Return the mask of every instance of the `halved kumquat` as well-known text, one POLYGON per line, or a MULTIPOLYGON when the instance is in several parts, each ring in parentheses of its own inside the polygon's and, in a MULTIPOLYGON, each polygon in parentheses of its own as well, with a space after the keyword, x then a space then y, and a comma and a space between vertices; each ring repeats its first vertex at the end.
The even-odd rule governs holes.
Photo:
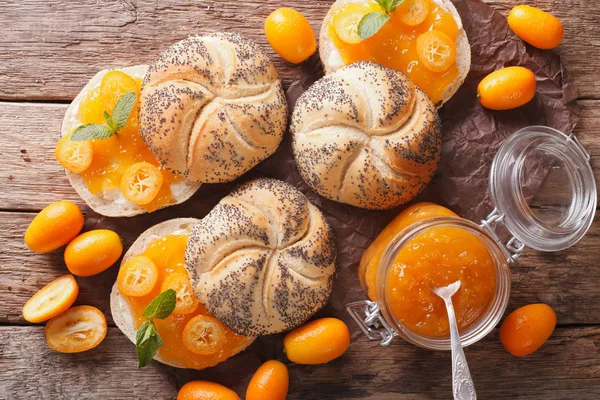
POLYGON ((456 62, 456 47, 454 41, 443 32, 436 30, 431 30, 422 34, 418 37, 416 42, 417 50, 417 57, 424 67, 433 72, 442 72, 447 70, 456 62))
POLYGON ((156 284, 158 279, 158 269, 154 262, 149 257, 143 256, 134 256, 125 262, 120 269, 117 280, 118 286, 120 293, 127 296, 136 297, 144 296, 151 292, 156 284))
POLYGON ((236 393, 222 385, 213 382, 197 380, 199 381, 191 381, 185 384, 180 390, 177 397, 177 400, 240 400, 240 397, 236 393))
POLYGON ((120 189, 126 200, 133 204, 142 205, 146 205, 154 200, 162 187, 164 178, 162 172, 153 164, 146 162, 135 163, 125 171, 121 179, 120 189))
POLYGON ((392 15, 397 17, 401 22, 409 26, 415 26, 421 24, 428 17, 431 6, 431 0, 406 0, 398 6, 392 15))
POLYGON ((332 18, 333 26, 336 34, 340 40, 347 44, 356 44, 361 42, 362 40, 358 34, 358 26, 362 18, 367 14, 375 10, 367 4, 361 3, 348 3, 336 12, 332 18))
POLYGON ((176 293, 176 306, 173 313, 178 314, 188 314, 194 312, 197 308, 199 304, 193 290, 187 273, 176 272, 169 275, 163 282, 161 286, 161 293, 169 289, 173 289, 176 293))
POLYGON ((80 173, 89 168, 93 160, 94 150, 92 142, 88 140, 78 141, 72 141, 71 138, 72 134, 68 134, 60 139, 55 150, 55 156, 58 162, 67 170, 74 173, 80 173))
MULTIPOLYGON (((119 98, 126 93, 131 92, 135 92, 137 94, 139 87, 135 79, 129 75, 119 70, 111 70, 103 76, 100 87, 100 95, 103 101, 105 109, 111 112, 119 98)), ((105 110, 101 110, 102 114, 105 110)))
POLYGON ((182 335, 182 340, 185 347, 191 352, 202 355, 207 355, 214 354, 221 351, 224 347, 226 340, 225 333, 225 329, 222 323, 217 319, 213 317, 204 315, 198 315, 189 320, 185 326, 182 335))
POLYGON ((77 283, 72 275, 68 274, 60 277, 49 283, 32 296, 25 304, 23 308, 23 316, 28 322, 35 323, 42 322, 55 317, 69 308, 75 301, 79 292, 79 288, 77 283))
POLYGON ((63 313, 49 321, 45 328, 46 339, 49 347, 59 352, 66 353, 73 353, 86 351, 95 347, 101 343, 105 337, 107 332, 107 324, 104 314, 96 308, 91 306, 78 306, 69 309, 63 313))

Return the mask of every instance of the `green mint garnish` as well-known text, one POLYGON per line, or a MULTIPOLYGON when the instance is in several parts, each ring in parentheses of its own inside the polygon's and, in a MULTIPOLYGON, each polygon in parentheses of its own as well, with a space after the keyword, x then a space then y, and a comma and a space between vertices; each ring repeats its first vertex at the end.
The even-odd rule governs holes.
POLYGON ((376 0, 378 4, 384 12, 372 12, 364 15, 358 25, 358 34, 361 39, 367 39, 374 35, 388 22, 391 17, 391 13, 395 11, 397 7, 406 0, 376 0))
POLYGON ((144 321, 136 335, 136 351, 138 359, 138 368, 143 368, 151 362, 158 350, 158 348, 164 345, 161 338, 156 329, 153 318, 162 319, 166 319, 174 310, 176 306, 176 292, 172 289, 168 289, 156 297, 144 310, 142 315, 149 320, 144 321))
POLYGON ((73 133, 70 140, 77 141, 100 139, 106 139, 111 137, 124 127, 133 109, 136 99, 136 92, 129 92, 120 96, 115 105, 112 116, 105 110, 103 116, 107 125, 101 124, 87 124, 79 126, 73 133))

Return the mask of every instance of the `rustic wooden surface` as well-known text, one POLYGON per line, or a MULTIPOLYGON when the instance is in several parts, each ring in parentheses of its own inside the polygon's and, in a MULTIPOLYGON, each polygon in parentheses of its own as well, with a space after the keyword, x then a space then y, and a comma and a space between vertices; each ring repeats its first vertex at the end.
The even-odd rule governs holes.
MULTIPOLYGON (((0 244, 0 399, 121 398, 174 398, 179 387, 189 379, 213 379, 230 386, 243 396, 246 382, 218 367, 204 372, 174 373, 173 369, 156 363, 137 371, 133 346, 111 323, 107 297, 116 272, 111 270, 92 278, 80 279, 81 293, 77 303, 95 305, 109 315, 109 335, 99 347, 85 354, 66 355, 53 352, 44 345, 43 327, 25 323, 20 312, 23 303, 41 286, 65 271, 61 251, 39 256, 26 251, 21 237, 34 212, 58 199, 70 199, 83 206, 52 156, 65 107, 89 78, 100 69, 150 61, 168 43, 205 30, 233 30, 251 37, 267 49, 286 85, 298 68, 285 63, 270 49, 262 32, 262 23, 270 11, 285 4, 304 12, 316 31, 331 2, 318 0, 218 2, 214 1, 0 0, 0 155, 0 244)), ((512 269, 512 293, 510 309, 530 302, 548 302, 557 310, 559 326, 546 346, 530 357, 515 359, 501 348, 496 331, 466 351, 480 399, 599 399, 600 395, 600 224, 595 223, 586 237, 572 249, 551 255, 528 250, 512 269)), ((450 399, 449 354, 425 351, 398 340, 384 350, 355 332, 350 350, 342 358, 323 366, 289 366, 293 375, 289 399, 450 399)), ((535 0, 535 4, 558 15, 565 24, 565 40, 557 50, 580 91, 581 120, 576 132, 593 156, 596 178, 600 177, 600 69, 600 10, 589 0, 535 0)), ((253 344, 270 350, 274 357, 285 360, 279 340, 266 338, 253 344)), ((244 353, 227 363, 232 372, 239 365, 261 362, 244 353)), ((504 12, 522 1, 487 1, 504 12)))

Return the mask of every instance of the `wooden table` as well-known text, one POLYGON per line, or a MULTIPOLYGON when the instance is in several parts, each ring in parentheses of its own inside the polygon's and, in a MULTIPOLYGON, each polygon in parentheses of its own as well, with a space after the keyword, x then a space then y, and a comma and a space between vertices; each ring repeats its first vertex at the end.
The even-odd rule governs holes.
MULTIPOLYGON (((229 362, 230 373, 186 371, 182 373, 157 363, 138 371, 133 346, 109 319, 108 337, 98 348, 83 354, 69 355, 53 352, 45 345, 43 326, 28 324, 20 314, 23 303, 47 282, 65 272, 61 251, 41 255, 28 252, 22 241, 23 233, 35 213, 51 202, 69 198, 86 209, 52 155, 67 104, 99 69, 151 61, 164 46, 194 33, 216 30, 234 30, 254 39, 267 50, 287 86, 298 68, 281 60, 269 47, 262 32, 263 20, 275 7, 292 6, 305 14, 317 32, 331 1, 314 0, 219 2, 215 1, 137 0, 0 0, 0 173, 0 398, 18 399, 59 398, 174 398, 179 387, 189 379, 211 378, 235 388, 241 395, 248 379, 236 377, 236 366, 247 362, 242 354, 229 362)), ((600 399, 600 225, 596 224, 577 246, 553 255, 528 250, 512 269, 513 293, 509 309, 533 302, 551 303, 557 313, 559 325, 547 344, 534 355, 519 360, 507 354, 499 343, 497 330, 466 351, 480 399, 600 399)), ((298 379, 291 382, 290 399, 450 399, 450 354, 427 351, 397 340, 386 350, 366 340, 354 325, 352 347, 342 358, 323 366, 288 366, 298 379)), ((558 51, 580 90, 581 120, 575 132, 591 153, 598 178, 600 146, 600 11, 595 2, 583 0, 538 0, 534 3, 562 19, 566 29, 565 39, 558 51)), ((108 292, 115 270, 94 278, 80 280, 82 288, 78 303, 94 305, 109 314, 108 292)), ((489 2, 506 13, 518 0, 489 2)), ((285 360, 279 345, 272 355, 285 360)), ((265 347, 279 340, 265 340, 256 345, 265 347)))

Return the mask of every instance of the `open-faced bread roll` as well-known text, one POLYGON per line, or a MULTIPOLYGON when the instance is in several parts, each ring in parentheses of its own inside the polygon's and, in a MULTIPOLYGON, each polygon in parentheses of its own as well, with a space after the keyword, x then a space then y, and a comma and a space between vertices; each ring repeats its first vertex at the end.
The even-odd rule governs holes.
MULTIPOLYGON (((92 209, 100 214, 111 217, 128 217, 148 212, 147 208, 127 201, 119 189, 115 188, 97 193, 90 192, 82 174, 65 170, 70 183, 77 193, 88 205, 92 209)), ((110 70, 106 69, 97 73, 85 86, 70 105, 64 117, 61 129, 61 137, 70 134, 78 126, 83 125, 79 118, 80 108, 85 106, 85 101, 92 91, 99 88, 103 78, 110 70)), ((200 183, 187 179, 182 179, 170 184, 170 190, 172 197, 171 201, 160 208, 184 202, 192 196, 199 187, 200 183)), ((117 69, 136 79, 142 80, 148 68, 147 64, 117 69)))
MULTIPOLYGON (((143 254, 154 241, 163 239, 171 235, 190 235, 193 226, 200 220, 192 218, 179 218, 166 221, 158 224, 145 231, 139 237, 124 255, 121 267, 132 257, 143 254)), ((136 343, 136 328, 135 319, 130 304, 125 296, 120 293, 118 284, 115 283, 112 290, 110 299, 111 311, 113 319, 121 331, 134 343, 136 343)), ((237 344, 203 363, 197 362, 195 367, 193 361, 188 359, 184 360, 168 359, 161 357, 160 349, 154 359, 171 366, 181 368, 193 368, 200 369, 213 366, 242 351, 246 348, 255 340, 251 336, 246 338, 237 338, 237 344)), ((181 319, 182 315, 176 315, 169 318, 181 319)), ((176 354, 185 354, 185 348, 184 350, 172 353, 176 354)), ((167 337, 163 337, 163 342, 169 339, 167 337)))
MULTIPOLYGON (((459 14, 450 0, 427 0, 430 11, 438 7, 450 14, 455 21, 458 31, 455 41, 457 74, 450 82, 440 79, 445 82, 445 88, 435 100, 436 106, 440 106, 451 98, 463 83, 470 69, 471 61, 471 54, 470 45, 459 14)), ((373 0, 337 0, 331 7, 322 23, 319 36, 319 53, 326 73, 334 72, 350 63, 344 60, 341 50, 336 47, 336 39, 331 36, 335 35, 332 28, 333 19, 338 12, 349 5, 363 5, 372 8, 368 11, 382 11, 373 0)), ((397 43, 391 39, 387 52, 387 57, 393 58, 395 52, 399 53, 407 50, 402 45, 402 41, 397 43)), ((375 59, 365 54, 360 60, 375 61, 375 59)), ((435 21, 444 18, 430 18, 435 21)), ((371 46, 371 42, 364 46, 371 46)))
POLYGON ((300 192, 289 184, 273 179, 258 179, 245 184, 221 200, 208 215, 194 227, 186 252, 185 263, 200 302, 216 317, 237 334, 251 336, 277 333, 299 326, 324 305, 331 294, 336 254, 333 232, 322 213, 300 192))
POLYGON ((402 73, 373 63, 358 62, 326 76, 315 83, 298 100, 292 118, 293 148, 296 162, 303 178, 311 188, 323 196, 333 200, 368 209, 388 209, 408 202, 418 194, 432 178, 437 168, 441 151, 441 130, 440 121, 433 103, 402 73))
POLYGON ((286 129, 287 119, 287 102, 277 72, 264 51, 252 41, 234 33, 214 33, 201 36, 194 36, 176 43, 166 49, 150 67, 142 87, 140 103, 140 132, 153 153, 166 169, 200 182, 226 182, 234 180, 249 170, 276 150, 286 129))

